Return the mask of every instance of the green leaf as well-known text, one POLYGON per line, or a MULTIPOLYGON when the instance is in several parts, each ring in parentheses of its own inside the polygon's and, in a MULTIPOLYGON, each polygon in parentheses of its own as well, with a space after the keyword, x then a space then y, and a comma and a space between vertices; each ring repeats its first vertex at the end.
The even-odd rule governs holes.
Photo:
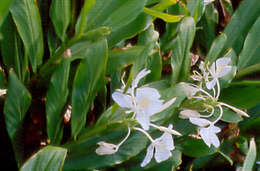
POLYGON ((243 120, 243 118, 239 115, 236 113, 232 111, 227 109, 228 108, 225 108, 222 116, 221 119, 223 121, 231 123, 237 123, 243 120))
POLYGON ((54 171, 58 171, 62 170, 63 164, 67 153, 67 149, 59 147, 49 146, 47 146, 39 151, 30 158, 20 169, 20 171, 45 171, 49 170, 54 171))
POLYGON ((189 0, 187 4, 187 9, 189 10, 190 14, 194 19, 196 23, 198 22, 203 14, 205 6, 204 5, 204 0, 189 0))
POLYGON ((172 84, 174 84, 180 81, 184 81, 188 79, 189 74, 190 70, 190 49, 192 45, 194 39, 195 33, 195 23, 192 17, 186 17, 181 21, 180 25, 179 34, 178 32, 177 40, 174 47, 172 47, 173 53, 171 58, 172 74, 172 84))
POLYGON ((176 22, 180 21, 181 18, 183 18, 183 16, 173 15, 165 13, 151 9, 147 8, 143 8, 145 9, 143 11, 148 14, 154 17, 159 18, 165 21, 166 22, 171 22, 169 23, 176 22))
POLYGON ((220 97, 221 101, 225 102, 231 105, 241 108, 247 109, 253 107, 260 102, 260 97, 256 95, 259 94, 260 94, 260 88, 255 86, 232 86, 223 90, 220 97))
POLYGON ((29 92, 26 88, 18 79, 14 72, 14 71, 11 70, 9 74, 8 83, 8 89, 4 106, 4 111, 6 124, 8 133, 11 139, 14 139, 16 133, 20 128, 23 122, 23 120, 31 102, 31 96, 29 92))
POLYGON ((227 40, 225 46, 224 45, 224 50, 231 47, 235 50, 238 55, 243 45, 244 40, 251 27, 260 15, 260 5, 259 0, 245 0, 243 1, 242 1, 239 7, 235 12, 232 17, 229 23, 226 27, 224 31, 224 32, 227 36, 227 40))
POLYGON ((99 89, 105 84, 104 77, 106 71, 107 55, 107 43, 105 39, 92 44, 85 52, 85 58, 81 62, 77 70, 74 78, 72 96, 72 116, 71 120, 72 134, 75 139, 81 129, 85 126, 87 113, 90 108, 95 97, 99 89))
POLYGON ((142 31, 146 28, 150 27, 149 26, 152 22, 152 17, 142 12, 134 20, 128 24, 118 29, 112 31, 110 35, 108 37, 108 44, 110 48, 111 48, 117 44, 119 42, 125 39, 131 38, 133 37, 142 31))
POLYGON ((221 34, 214 40, 206 57, 205 62, 209 62, 212 63, 219 57, 222 50, 226 42, 227 38, 227 36, 223 33, 221 34))
POLYGON ((95 151, 98 147, 97 142, 103 141, 116 144, 120 142, 127 133, 127 126, 121 122, 115 122, 111 123, 103 124, 99 126, 92 129, 88 129, 79 137, 79 141, 74 143, 67 144, 65 145, 70 152, 70 154, 65 162, 63 170, 65 171, 84 170, 90 170, 102 167, 115 165, 124 162, 130 158, 135 156, 143 150, 146 146, 147 142, 147 138, 141 133, 136 131, 131 133, 130 137, 126 140, 115 154, 109 155, 97 155, 95 151))
POLYGON ((121 27, 126 25, 132 21, 141 13, 144 6, 146 2, 146 0, 111 0, 107 1, 101 0, 96 0, 95 4, 88 14, 85 21, 86 23, 86 28, 83 30, 89 30, 94 29, 101 26, 106 26, 110 28, 111 32, 121 27))
POLYGON ((253 171, 253 167, 255 163, 256 157, 256 146, 254 138, 253 137, 250 141, 249 149, 245 159, 243 165, 242 171, 253 171))
POLYGON ((28 53, 32 68, 33 72, 36 72, 38 64, 39 65, 41 65, 44 51, 43 46, 43 35, 41 25, 41 20, 39 11, 37 6, 37 2, 33 0, 15 0, 10 9, 13 18, 20 36, 21 37, 25 47, 26 53, 28 53))
POLYGON ((137 57, 138 56, 139 56, 144 49, 144 47, 142 46, 135 46, 127 49, 123 49, 117 50, 109 51, 109 55, 107 66, 106 74, 108 75, 118 71, 125 67, 134 63, 137 57))
POLYGON ((14 0, 4 0, 6 1, 2 1, 0 7, 0 27, 2 25, 3 21, 4 21, 6 16, 7 16, 9 9, 9 8, 11 5, 13 1, 14 0))
POLYGON ((68 94, 69 94, 68 85, 69 74, 70 68, 70 61, 69 57, 63 59, 62 63, 58 66, 56 70, 52 76, 49 87, 46 97, 46 105, 47 125, 47 129, 48 137, 50 140, 52 144, 58 144, 61 140, 62 139, 63 127, 62 122, 63 124, 63 113, 61 113, 63 108, 66 103, 68 94))
POLYGON ((213 146, 212 146, 209 148, 201 139, 197 139, 190 137, 183 137, 177 140, 176 141, 176 149, 178 149, 184 153, 186 155, 192 157, 200 157, 209 155, 213 154, 217 152, 217 149, 213 146))
POLYGON ((19 79, 17 77, 13 70, 12 69, 9 73, 8 84, 8 89, 4 105, 4 111, 6 128, 13 145, 13 147, 18 165, 20 165, 20 163, 23 157, 22 153, 20 150, 19 145, 20 145, 17 139, 19 139, 20 132, 22 127, 24 118, 31 103, 31 96, 29 92, 19 79))
POLYGON ((63 41, 66 39, 66 31, 69 25, 71 18, 71 0, 56 0, 52 1, 50 9, 50 16, 56 32, 60 39, 63 41))
POLYGON ((260 28, 260 18, 259 16, 257 20, 254 24, 250 30, 245 40, 245 42, 242 50, 239 56, 238 66, 238 70, 240 70, 248 66, 258 63, 260 63, 259 55, 260 53, 260 28))

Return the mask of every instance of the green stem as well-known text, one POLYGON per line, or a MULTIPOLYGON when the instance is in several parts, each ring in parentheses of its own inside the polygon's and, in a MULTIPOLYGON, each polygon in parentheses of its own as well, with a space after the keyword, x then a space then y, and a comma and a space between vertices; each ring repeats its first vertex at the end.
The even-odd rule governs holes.
POLYGON ((254 65, 252 65, 241 70, 236 74, 235 79, 238 79, 250 74, 258 72, 260 72, 260 63, 254 65))

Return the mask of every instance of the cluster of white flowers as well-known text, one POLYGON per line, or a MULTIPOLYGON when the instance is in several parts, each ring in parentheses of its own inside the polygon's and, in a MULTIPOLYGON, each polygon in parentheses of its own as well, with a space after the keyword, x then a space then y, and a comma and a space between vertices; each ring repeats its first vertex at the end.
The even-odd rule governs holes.
MULTIPOLYGON (((98 143, 99 147, 95 150, 98 155, 110 155, 116 153, 121 145, 127 140, 131 132, 131 129, 142 132, 151 142, 147 149, 147 153, 140 167, 143 167, 147 165, 154 156, 156 162, 166 161, 172 155, 171 151, 175 148, 172 135, 181 135, 180 133, 172 129, 173 125, 170 124, 168 127, 160 126, 151 123, 150 117, 155 114, 165 110, 175 102, 176 98, 173 98, 165 103, 163 99, 162 101, 160 94, 157 89, 145 86, 141 87, 137 87, 140 80, 150 73, 150 70, 145 70, 145 69, 138 73, 130 86, 127 90, 124 82, 122 78, 122 88, 113 93, 112 96, 113 100, 122 108, 126 109, 124 113, 128 114, 140 124, 140 127, 128 127, 128 132, 125 138, 118 144, 113 144, 102 141, 98 143), (149 135, 148 131, 152 127, 164 132, 161 137, 154 139, 149 135)), ((187 119, 193 124, 198 126, 198 133, 208 147, 212 145, 216 147, 216 148, 220 146, 220 142, 217 136, 221 129, 215 125, 221 118, 223 114, 223 106, 227 107, 236 112, 237 114, 248 117, 247 113, 230 105, 218 101, 221 89, 219 80, 231 72, 233 66, 229 65, 232 59, 223 57, 218 59, 211 65, 208 63, 201 62, 199 67, 202 72, 195 71, 191 78, 199 83, 198 84, 186 83, 181 83, 185 89, 188 100, 201 101, 205 108, 203 111, 199 111, 187 109, 183 109, 180 113, 180 118, 187 119), (217 108, 219 112, 216 119, 212 120, 212 116, 215 115, 215 108, 217 108), (208 116, 199 112, 209 112, 208 116)))
POLYGON ((221 88, 220 90, 220 84, 219 79, 225 76, 232 71, 232 66, 229 65, 232 59, 224 57, 217 59, 209 68, 209 64, 201 63, 199 67, 202 73, 201 75, 198 71, 194 71, 194 75, 191 76, 192 79, 199 82, 199 85, 194 84, 184 83, 183 84, 186 88, 189 99, 195 99, 199 100, 203 102, 206 109, 205 111, 210 111, 210 115, 202 115, 196 110, 185 109, 180 112, 180 118, 187 119, 193 124, 199 126, 199 134, 206 145, 210 147, 212 143, 212 145, 216 147, 220 147, 220 142, 216 134, 222 130, 215 125, 221 118, 223 114, 223 106, 227 107, 235 112, 240 115, 248 117, 248 114, 243 111, 225 103, 217 101, 220 95, 221 88), (211 117, 214 115, 216 106, 219 110, 219 114, 217 118, 213 121, 206 119, 211 117), (212 92, 213 95, 209 94, 212 92))
MULTIPOLYGON (((175 149, 173 141, 172 134, 177 135, 181 135, 180 133, 172 129, 172 124, 167 127, 159 126, 151 123, 150 118, 153 115, 162 111, 166 109, 170 106, 175 102, 176 98, 174 98, 165 103, 160 98, 160 94, 157 89, 149 87, 143 86, 138 88, 138 84, 140 80, 150 73, 150 70, 145 70, 145 69, 140 72, 132 82, 131 87, 124 94, 125 85, 122 80, 123 86, 120 90, 113 93, 112 96, 113 100, 121 107, 126 109, 126 114, 132 114, 132 118, 137 120, 141 127, 133 127, 133 129, 141 132, 148 137, 151 142, 150 146, 147 149, 147 153, 145 158, 141 165, 143 167, 147 165, 151 160, 154 155, 156 161, 159 162, 166 160, 172 155, 171 150, 175 149), (153 127, 163 132, 164 132, 162 136, 154 140, 147 131, 148 131, 150 127, 153 127), (153 153, 155 148, 155 154, 153 153)), ((95 150, 98 155, 108 155, 116 153, 121 145, 126 141, 130 134, 131 130, 132 129, 128 128, 128 133, 124 139, 120 143, 116 145, 101 141, 102 142, 98 142, 99 147, 95 150)))

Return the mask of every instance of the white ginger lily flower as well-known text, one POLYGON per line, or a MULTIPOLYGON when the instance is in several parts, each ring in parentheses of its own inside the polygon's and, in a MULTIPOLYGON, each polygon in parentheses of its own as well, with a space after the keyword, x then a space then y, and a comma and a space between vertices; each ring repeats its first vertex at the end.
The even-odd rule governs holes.
POLYGON ((160 93, 154 88, 146 87, 136 88, 138 84, 139 81, 145 76, 150 73, 150 70, 146 71, 147 70, 142 70, 133 81, 131 88, 128 90, 126 94, 124 94, 121 92, 114 92, 112 95, 113 100, 117 103, 120 107, 130 109, 125 113, 129 113, 133 112, 136 119, 139 122, 143 129, 148 130, 149 128, 150 120, 150 116, 151 116, 164 110, 170 106, 172 104, 173 104, 176 99, 177 98, 174 98, 163 104, 164 100, 160 100, 160 93))
POLYGON ((114 144, 109 143, 103 141, 96 143, 100 146, 96 149, 96 153, 99 155, 110 155, 116 153, 118 150, 118 146, 114 144))
POLYGON ((215 126, 214 123, 209 121, 205 119, 191 117, 189 119, 191 123, 200 127, 199 129, 199 133, 201 137, 207 146, 210 147, 211 145, 211 144, 217 148, 220 146, 220 142, 216 134, 220 132, 221 130, 220 128, 215 126))
POLYGON ((200 91, 199 89, 195 87, 190 85, 187 83, 181 82, 183 83, 179 83, 184 87, 184 89, 187 94, 187 98, 190 99, 193 97, 194 97, 195 94, 200 91))
POLYGON ((0 89, 0 96, 5 95, 7 93, 7 89, 0 89))
MULTIPOLYGON (((141 167, 145 167, 151 160, 153 157, 154 155, 155 161, 159 163, 166 160, 170 157, 172 156, 171 150, 175 149, 173 140, 172 135, 166 132, 164 132, 162 136, 152 141, 152 142, 147 149, 147 153, 142 163, 141 162, 141 167)), ((169 125, 168 129, 172 129, 172 125, 169 125)))
POLYGON ((205 6, 211 3, 212 2, 214 2, 214 0, 204 0, 204 6, 205 6))
POLYGON ((209 69, 210 74, 213 78, 213 80, 206 82, 206 87, 209 89, 213 89, 214 87, 218 82, 218 78, 220 78, 224 76, 229 73, 232 69, 232 66, 227 65, 231 62, 231 60, 230 58, 222 57, 224 58, 220 58, 216 60, 217 61, 213 63, 209 69))

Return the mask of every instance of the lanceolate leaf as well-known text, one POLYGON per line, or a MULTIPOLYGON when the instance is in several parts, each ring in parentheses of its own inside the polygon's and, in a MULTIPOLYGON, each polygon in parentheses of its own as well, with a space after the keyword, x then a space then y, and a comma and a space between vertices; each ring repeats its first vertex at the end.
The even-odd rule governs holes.
POLYGON ((13 70, 11 70, 9 74, 8 83, 8 89, 5 101, 4 108, 5 121, 6 125, 7 131, 12 142, 13 147, 15 154, 18 166, 19 166, 21 162, 23 157, 23 153, 20 151, 22 150, 20 145, 19 138, 20 133, 26 113, 31 103, 31 96, 29 92, 19 79, 18 79, 13 70))
POLYGON ((259 59, 260 53, 260 18, 259 16, 257 20, 250 30, 247 36, 242 50, 239 56, 238 67, 239 71, 240 70, 248 66, 258 63, 260 63, 260 57, 259 59))
POLYGON ((63 121, 62 109, 63 109, 65 104, 66 104, 68 93, 69 95, 68 84, 69 75, 70 67, 70 60, 67 56, 67 58, 64 58, 62 62, 57 68, 51 79, 49 88, 46 97, 46 103, 47 125, 47 129, 48 137, 50 140, 52 144, 59 143, 62 137, 63 129, 62 121, 63 121))
POLYGON ((74 79, 72 95, 72 119, 71 117, 72 134, 75 138, 83 127, 85 126, 87 113, 89 110, 98 91, 102 87, 105 82, 104 77, 106 71, 107 55, 107 43, 105 39, 94 43, 87 49, 85 53, 85 58, 81 62, 78 68, 74 79))
POLYGON ((126 25, 132 21, 141 13, 144 6, 146 2, 146 0, 111 0, 107 1, 101 0, 96 0, 94 7, 90 10, 86 18, 86 30, 94 29, 101 26, 105 26, 109 27, 111 31, 113 31, 121 27, 126 25))
POLYGON ((224 50, 231 47, 235 50, 238 55, 243 45, 244 40, 247 34, 251 27, 260 15, 260 5, 259 0, 243 0, 239 7, 233 15, 231 20, 223 32, 227 35, 227 39, 224 50))
POLYGON ((189 74, 190 70, 190 49, 192 45, 195 34, 195 23, 192 17, 185 17, 182 21, 180 25, 180 30, 178 34, 176 42, 174 47, 172 47, 173 53, 171 58, 172 74, 172 84, 174 84, 180 81, 184 81, 188 79, 189 74))
POLYGON ((37 5, 37 1, 31 0, 15 0, 10 9, 12 16, 17 27, 17 29, 23 41, 25 48, 25 49, 29 56, 33 72, 36 72, 37 68, 37 66, 41 64, 44 51, 43 50, 43 38, 41 24, 41 20, 39 12, 37 5))
POLYGON ((0 26, 1 26, 4 20, 8 13, 10 5, 12 4, 13 0, 4 0, 6 1, 2 1, 0 7, 0 26))
POLYGON ((66 31, 69 25, 71 17, 71 0, 54 0, 51 5, 50 12, 50 16, 56 32, 59 37, 62 41, 64 41, 66 37, 66 31))
POLYGON ((61 171, 64 163, 65 158, 67 153, 67 149, 59 147, 49 146, 47 146, 32 156, 20 169, 20 171, 61 171))
POLYGON ((16 133, 20 128, 23 122, 23 120, 31 102, 31 96, 29 92, 23 84, 18 79, 14 72, 14 71, 11 70, 9 74, 8 83, 8 89, 4 106, 4 111, 6 124, 8 133, 11 139, 13 140, 16 134, 16 133))

